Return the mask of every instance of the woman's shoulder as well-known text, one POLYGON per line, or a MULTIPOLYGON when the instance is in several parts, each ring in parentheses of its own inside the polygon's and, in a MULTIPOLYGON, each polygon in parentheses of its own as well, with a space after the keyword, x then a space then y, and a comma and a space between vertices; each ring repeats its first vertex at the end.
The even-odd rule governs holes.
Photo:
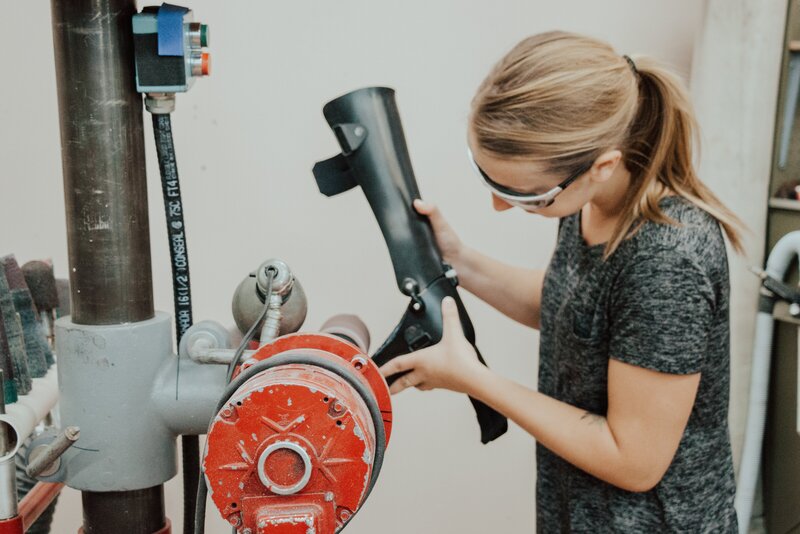
POLYGON ((646 221, 631 239, 631 252, 636 256, 647 256, 660 251, 683 257, 700 265, 717 264, 721 261, 727 261, 726 249, 722 229, 715 217, 685 197, 675 195, 661 198, 659 206, 671 222, 646 221))

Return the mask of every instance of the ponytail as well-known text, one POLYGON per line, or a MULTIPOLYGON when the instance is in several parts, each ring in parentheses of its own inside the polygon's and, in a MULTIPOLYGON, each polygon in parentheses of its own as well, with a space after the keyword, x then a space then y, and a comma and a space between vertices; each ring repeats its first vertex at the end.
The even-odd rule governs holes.
POLYGON ((733 248, 739 253, 744 253, 740 230, 744 225, 713 193, 697 176, 693 164, 693 147, 696 143, 697 124, 687 93, 680 81, 673 74, 650 58, 645 57, 635 60, 635 70, 639 83, 638 108, 623 147, 625 165, 631 173, 631 187, 623 209, 623 214, 607 246, 606 256, 613 252, 625 238, 635 232, 647 220, 662 223, 674 223, 660 209, 658 202, 667 190, 686 199, 711 215, 720 223, 733 248))
POLYGON ((586 166, 606 150, 618 148, 622 151, 624 164, 631 174, 631 184, 623 204, 623 213, 606 247, 605 257, 611 256, 623 240, 631 236, 647 221, 675 224, 659 207, 658 202, 666 194, 677 194, 707 212, 719 222, 734 249, 742 254, 741 221, 723 204, 697 176, 693 164, 693 147, 696 142, 697 125, 686 90, 674 75, 651 58, 619 56, 607 43, 588 37, 564 32, 547 32, 523 40, 500 61, 481 85, 473 101, 471 127, 480 148, 498 156, 543 161, 552 172, 568 173, 586 166))

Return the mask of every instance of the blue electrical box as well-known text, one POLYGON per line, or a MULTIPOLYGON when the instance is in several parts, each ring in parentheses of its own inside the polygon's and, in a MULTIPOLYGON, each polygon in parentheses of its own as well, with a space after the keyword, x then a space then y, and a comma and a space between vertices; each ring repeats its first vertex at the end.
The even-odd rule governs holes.
POLYGON ((133 29, 137 91, 141 93, 165 93, 186 92, 191 86, 196 78, 208 75, 210 71, 210 58, 207 50, 209 34, 207 25, 194 22, 192 11, 187 8, 164 3, 160 6, 147 7, 133 17, 133 29))

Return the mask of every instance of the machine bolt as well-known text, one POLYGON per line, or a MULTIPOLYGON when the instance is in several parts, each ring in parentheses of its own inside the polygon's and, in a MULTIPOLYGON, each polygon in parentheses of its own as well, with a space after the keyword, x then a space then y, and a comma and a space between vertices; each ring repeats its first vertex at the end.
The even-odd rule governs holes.
POLYGON ((365 367, 367 363, 365 359, 364 358, 360 356, 355 356, 351 361, 356 370, 361 370, 365 367))
POLYGON ((242 518, 240 513, 236 513, 228 516, 227 520, 233 527, 237 527, 241 526, 242 522, 242 518))
POLYGON ((349 510, 345 509, 341 509, 339 516, 342 521, 348 521, 351 516, 351 514, 349 510))
POLYGON ((326 492, 324 496, 325 501, 328 502, 332 502, 334 498, 334 496, 332 492, 326 492))
POLYGON ((332 399, 329 405, 328 414, 330 417, 337 418, 341 416, 346 412, 346 408, 336 399, 332 399))
POLYGON ((231 419, 235 417, 236 415, 236 410, 234 406, 230 405, 229 405, 225 407, 220 411, 220 416, 224 419, 231 419))

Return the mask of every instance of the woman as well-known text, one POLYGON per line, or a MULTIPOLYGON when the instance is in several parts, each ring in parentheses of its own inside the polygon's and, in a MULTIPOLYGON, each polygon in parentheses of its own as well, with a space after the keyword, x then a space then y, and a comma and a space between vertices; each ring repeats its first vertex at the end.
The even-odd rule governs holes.
POLYGON ((493 207, 499 211, 515 207, 560 221, 557 245, 547 271, 533 271, 505 265, 464 245, 434 205, 417 201, 416 210, 429 217, 446 260, 457 269, 462 286, 512 319, 541 330, 538 392, 528 389, 478 364, 473 349, 463 336, 452 299, 442 303, 447 328, 440 344, 393 360, 382 369, 385 375, 408 371, 391 390, 444 388, 468 394, 495 408, 529 432, 537 441, 537 526, 543 532, 735 532, 734 481, 727 419, 729 388, 729 282, 723 230, 735 250, 742 250, 737 219, 696 176, 692 163, 694 120, 686 92, 674 76, 650 59, 619 56, 606 43, 574 34, 553 32, 530 37, 511 50, 485 79, 473 101, 468 142, 475 169, 492 192, 493 207))

